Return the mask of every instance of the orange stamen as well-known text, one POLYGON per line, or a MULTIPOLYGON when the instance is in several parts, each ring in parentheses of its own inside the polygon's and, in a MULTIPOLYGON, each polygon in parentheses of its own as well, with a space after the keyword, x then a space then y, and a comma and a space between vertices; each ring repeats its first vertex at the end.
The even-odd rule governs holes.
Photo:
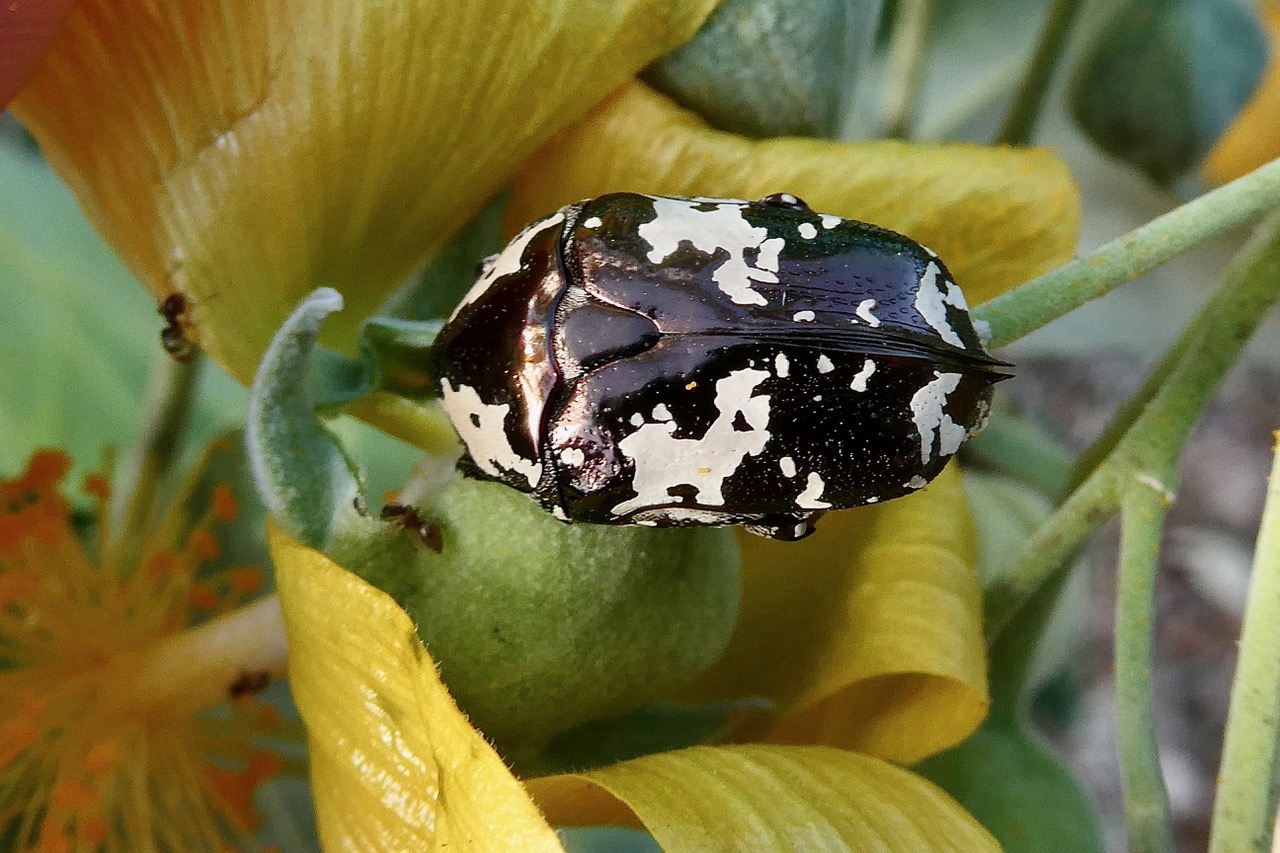
POLYGON ((233 594, 240 596, 246 596, 259 590, 262 586, 265 580, 262 570, 257 567, 246 567, 225 571, 225 576, 233 594))
POLYGON ((238 504, 230 487, 224 484, 218 484, 213 487, 211 495, 212 511, 213 516, 217 521, 229 522, 235 519, 238 514, 238 504))
POLYGON ((191 532, 189 543, 193 554, 198 561, 209 561, 219 556, 221 549, 217 539, 210 530, 198 529, 191 532))

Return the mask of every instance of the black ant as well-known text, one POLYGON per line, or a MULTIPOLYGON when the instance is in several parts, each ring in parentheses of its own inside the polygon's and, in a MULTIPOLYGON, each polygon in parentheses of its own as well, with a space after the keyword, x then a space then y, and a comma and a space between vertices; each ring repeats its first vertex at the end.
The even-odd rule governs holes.
POLYGON ((262 692, 270 683, 271 677, 269 672, 260 670, 251 672, 242 672, 232 683, 228 689, 228 698, 236 699, 262 692))
POLYGON ((180 293, 174 292, 165 297, 158 307, 158 313, 167 321, 167 325, 160 332, 161 345, 169 355, 179 362, 187 362, 194 354, 194 344, 186 335, 183 323, 185 313, 188 307, 187 298, 180 293))
POLYGON ((414 507, 397 503, 388 503, 382 507, 379 516, 382 520, 399 524, 405 529, 415 533, 430 550, 436 553, 441 553, 443 549, 443 531, 438 525, 423 518, 414 507))

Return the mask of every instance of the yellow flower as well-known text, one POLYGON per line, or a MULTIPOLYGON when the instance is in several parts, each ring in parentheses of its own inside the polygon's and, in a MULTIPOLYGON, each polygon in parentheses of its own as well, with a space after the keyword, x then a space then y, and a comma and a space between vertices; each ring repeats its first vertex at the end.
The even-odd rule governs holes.
MULTIPOLYGON (((936 249, 977 303, 1071 257, 1081 211, 1066 168, 1048 151, 791 139, 754 141, 717 131, 633 79, 636 70, 690 37, 715 3, 642 0, 521 4, 495 0, 328 5, 220 0, 124 10, 110 0, 81 0, 51 56, 15 107, 105 236, 158 298, 180 291, 192 306, 181 319, 190 334, 242 381, 250 377, 270 336, 302 295, 324 284, 342 290, 347 307, 326 330, 330 343, 350 345, 356 325, 500 187, 515 181, 510 228, 573 200, 616 189, 741 197, 792 191, 820 209, 892 227, 936 249)), ((729 652, 674 702, 766 697, 768 711, 744 710, 729 733, 765 742, 650 754, 591 772, 519 781, 453 702, 411 620, 389 596, 276 530, 271 537, 290 649, 290 682, 308 730, 312 781, 322 841, 333 849, 557 849, 552 824, 642 822, 668 847, 784 843, 804 828, 816 844, 868 845, 875 839, 961 850, 989 849, 994 842, 952 799, 900 766, 959 742, 981 721, 986 702, 981 627, 967 510, 953 470, 919 494, 881 507, 834 515, 811 542, 784 548, 753 540, 744 546, 744 605, 729 652)), ((370 421, 398 416, 369 406, 370 421)))
POLYGON ((190 306, 183 319, 189 334, 245 385, 271 336, 302 296, 322 284, 341 290, 349 307, 328 328, 332 342, 352 346, 356 325, 512 177, 517 165, 543 142, 651 61, 691 38, 716 0, 614 0, 610 2, 470 0, 464 3, 429 0, 351 4, 225 0, 122 6, 113 0, 77 2, 54 46, 12 106, 108 241, 158 301, 179 291, 190 306))
MULTIPOLYGON (((130 558, 104 535, 86 547, 73 525, 71 505, 59 490, 71 461, 60 451, 39 451, 21 476, 0 483, 0 829, 19 851, 220 850, 244 840, 260 823, 251 795, 261 783, 279 774, 287 762, 263 740, 297 737, 275 709, 252 696, 274 672, 238 673, 236 643, 226 644, 228 619, 249 632, 240 642, 262 644, 279 618, 274 597, 230 613, 261 585, 261 571, 244 567, 202 576, 201 566, 219 555, 215 529, 236 517, 236 501, 225 487, 215 488, 205 514, 187 526, 175 515, 163 520, 130 558), (225 713, 206 713, 204 709, 230 697, 225 713)), ((94 476, 85 487, 103 506, 108 496, 106 480, 94 476)))

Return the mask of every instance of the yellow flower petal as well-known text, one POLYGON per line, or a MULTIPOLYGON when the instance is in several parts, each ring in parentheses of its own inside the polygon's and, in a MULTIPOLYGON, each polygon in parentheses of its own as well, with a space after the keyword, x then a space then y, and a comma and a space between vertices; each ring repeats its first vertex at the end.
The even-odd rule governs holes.
POLYGON ((558 825, 609 823, 644 826, 665 850, 727 850, 990 851, 999 849, 995 840, 949 796, 922 778, 871 757, 823 747, 738 746, 696 748, 647 756, 590 772, 534 779, 528 787, 550 821, 558 825))
POLYGON ((530 4, 495 0, 342 3, 227 0, 146 4, 85 0, 76 6, 57 42, 13 107, 109 242, 158 299, 175 290, 188 296, 190 332, 241 381, 249 379, 271 334, 304 293, 325 284, 343 291, 349 308, 330 323, 331 341, 350 344, 356 324, 495 192, 532 150, 653 59, 690 39, 716 0, 619 0, 586 4, 563 0, 530 4))
POLYGON ((851 144, 820 140, 791 138, 756 141, 710 129, 701 119, 639 83, 632 83, 582 122, 561 134, 525 164, 507 221, 512 230, 567 203, 613 191, 757 198, 783 190, 800 196, 816 210, 867 221, 904 233, 937 251, 964 288, 971 304, 979 303, 1072 258, 1080 219, 1079 194, 1064 164, 1046 149, 987 148, 969 144, 915 145, 894 141, 851 144))
POLYGON ((979 588, 974 570, 974 536, 958 469, 952 465, 920 493, 881 505, 827 515, 813 536, 799 543, 783 543, 742 535, 743 593, 738 626, 722 659, 686 698, 705 702, 760 695, 778 704, 773 719, 753 715, 736 737, 838 746, 909 764, 961 741, 981 723, 988 705, 979 588))
POLYGON ((555 835, 501 759, 461 714, 441 681, 408 616, 387 596, 318 553, 304 548, 272 525, 269 536, 289 639, 289 676, 294 699, 308 729, 312 779, 320 836, 327 850, 563 850, 555 835))
POLYGON ((1271 52, 1266 72, 1253 96, 1224 133, 1206 159, 1203 169, 1206 177, 1215 183, 1226 183, 1280 156, 1280 76, 1280 2, 1273 0, 1259 5, 1258 11, 1267 34, 1271 52))

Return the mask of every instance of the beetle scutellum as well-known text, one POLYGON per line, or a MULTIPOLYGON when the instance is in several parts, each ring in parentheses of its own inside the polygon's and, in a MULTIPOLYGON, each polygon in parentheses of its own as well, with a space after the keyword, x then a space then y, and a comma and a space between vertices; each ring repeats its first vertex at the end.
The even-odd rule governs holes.
POLYGON ((895 498, 923 487, 985 420, 993 384, 1006 376, 982 347, 958 287, 934 252, 903 236, 872 225, 814 212, 793 195, 777 194, 756 202, 728 199, 659 197, 622 193, 576 203, 532 224, 485 264, 482 273, 436 340, 434 369, 448 413, 467 447, 471 472, 527 492, 560 520, 661 526, 742 524, 757 533, 785 540, 801 539, 823 512, 895 498))

